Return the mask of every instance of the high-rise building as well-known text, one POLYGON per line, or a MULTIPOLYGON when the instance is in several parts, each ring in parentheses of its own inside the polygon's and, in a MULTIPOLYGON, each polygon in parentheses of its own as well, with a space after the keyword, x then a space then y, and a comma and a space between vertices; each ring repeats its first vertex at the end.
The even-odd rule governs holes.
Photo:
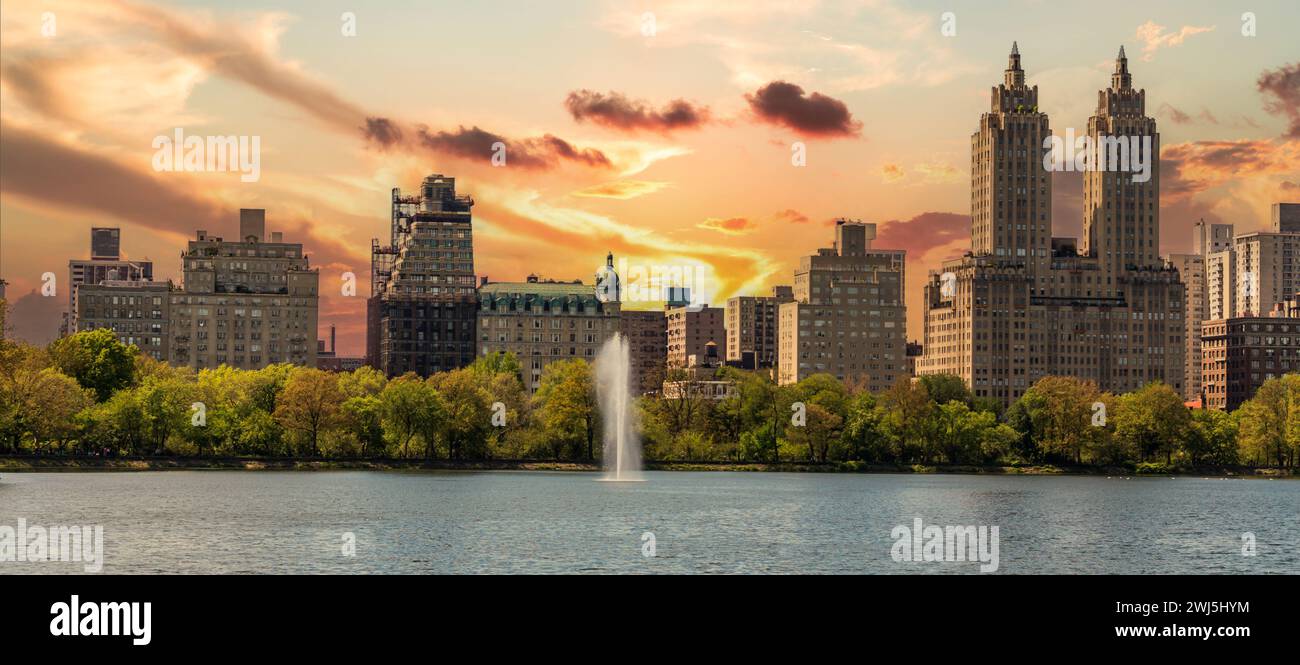
POLYGON ((1051 159, 1045 159, 1044 148, 1052 135, 1047 115, 1038 109, 1038 87, 1027 87, 1018 49, 1014 43, 1002 84, 992 90, 991 110, 983 115, 972 139, 972 249, 965 257, 945 262, 941 271, 932 272, 925 288, 925 334, 917 374, 949 374, 961 377, 977 397, 991 397, 1009 405, 1037 380, 1048 375, 1072 376, 1095 382, 1104 391, 1130 391, 1158 379, 1182 393, 1184 380, 1184 293, 1177 269, 1159 258, 1158 152, 1160 139, 1153 119, 1145 115, 1145 92, 1133 89, 1123 48, 1117 57, 1110 87, 1099 92, 1097 109, 1088 125, 1088 135, 1098 154, 1110 157, 1106 171, 1091 167, 1084 173, 1084 233, 1076 251, 1073 239, 1051 237, 1051 159), (1148 165, 1147 180, 1125 168, 1118 156, 1120 144, 1138 146, 1148 165))
POLYGON ((620 331, 628 340, 631 359, 631 380, 633 388, 641 394, 658 393, 664 379, 667 355, 667 323, 666 312, 662 310, 623 310, 620 314, 620 331))
POLYGON ((1300 203, 1275 202, 1271 207, 1271 230, 1276 233, 1300 233, 1300 203))
POLYGON ((1191 401, 1201 399, 1201 326, 1208 313, 1206 297, 1205 258, 1198 254, 1174 254, 1169 257, 1178 271, 1185 288, 1184 310, 1185 314, 1184 337, 1184 372, 1185 378, 1183 394, 1185 400, 1191 401))
POLYGON ((112 330, 123 344, 136 346, 142 354, 164 362, 170 361, 170 305, 173 286, 168 282, 102 280, 93 284, 81 284, 76 287, 70 332, 88 331, 102 328, 112 330))
POLYGON ((525 282, 488 283, 479 287, 478 334, 477 347, 479 356, 499 352, 514 353, 521 367, 525 387, 532 393, 538 391, 546 364, 560 360, 581 359, 589 363, 594 362, 601 346, 620 331, 620 303, 616 300, 599 298, 597 289, 580 281, 568 282, 544 281, 534 275, 525 282))
POLYGON ((120 258, 120 229, 108 227, 91 227, 91 259, 115 261, 120 258))
POLYGON ((909 373, 906 356, 906 311, 903 290, 905 282, 905 251, 872 248, 877 225, 840 219, 836 223, 834 246, 801 258, 794 275, 793 301, 779 305, 777 374, 779 384, 795 383, 813 374, 829 373, 842 381, 858 381, 872 391, 884 391, 909 373))
POLYGON ((479 308, 474 271, 471 210, 473 198, 456 194, 454 178, 433 173, 422 181, 420 195, 404 196, 398 188, 393 188, 389 245, 380 245, 378 239, 372 240, 371 295, 367 303, 367 355, 369 363, 391 377, 413 371, 422 376, 461 367, 473 362, 475 351, 475 315, 479 308))
POLYGON ((1231 247, 1211 253, 1205 256, 1206 320, 1222 320, 1232 316, 1235 311, 1234 297, 1236 290, 1236 252, 1231 247))
POLYGON ((1205 257, 1212 253, 1227 250, 1232 246, 1234 238, 1234 226, 1230 224, 1207 224, 1203 219, 1197 221, 1194 226, 1194 242, 1193 253, 1205 257))
POLYGON ((1300 371, 1300 304, 1295 300, 1284 300, 1276 305, 1266 316, 1249 316, 1204 322, 1202 347, 1203 361, 1203 389, 1206 407, 1221 410, 1234 410, 1251 397, 1264 382, 1287 373, 1300 371))
MULTIPOLYGON (((1185 289, 1184 361, 1185 371, 1184 396, 1187 401, 1205 400, 1201 389, 1202 360, 1201 349, 1202 325, 1211 315, 1210 301, 1211 255, 1230 249, 1233 243, 1233 226, 1229 224, 1208 224, 1203 220, 1199 220, 1194 224, 1193 237, 1193 254, 1174 254, 1170 256, 1171 261, 1178 270, 1185 289)), ((1224 257, 1218 257, 1213 265, 1216 280, 1221 280, 1225 266, 1224 257)))
POLYGON ((244 369, 257 369, 277 362, 316 367, 319 271, 310 267, 301 243, 285 243, 279 231, 266 235, 264 209, 241 209, 239 238, 230 242, 199 229, 182 256, 184 277, 182 290, 170 293, 170 356, 172 364, 202 369, 224 365, 244 369))
POLYGON ((64 335, 79 329, 74 314, 77 286, 84 284, 98 284, 105 281, 126 282, 151 282, 153 278, 153 263, 148 260, 122 260, 120 256, 120 230, 116 228, 97 228, 91 228, 91 250, 89 259, 73 259, 69 261, 68 306, 61 324, 60 334, 64 335))
POLYGON ((777 335, 778 309, 780 304, 793 301, 793 289, 789 286, 774 286, 770 296, 738 296, 727 299, 725 316, 726 342, 726 362, 749 370, 775 367, 777 359, 777 335))
POLYGON ((1300 289, 1300 233, 1269 233, 1259 232, 1237 236, 1233 247, 1235 276, 1232 297, 1232 317, 1261 316, 1272 310, 1275 305, 1294 296, 1300 289))
POLYGON ((1216 225, 1216 239, 1220 229, 1224 229, 1229 239, 1228 243, 1215 243, 1214 252, 1206 257, 1207 320, 1216 320, 1260 316, 1272 310, 1274 306, 1291 298, 1300 290, 1300 219, 1300 203, 1275 203, 1271 208, 1270 230, 1233 236, 1231 225, 1216 225))
POLYGON ((666 308, 667 344, 667 366, 677 368, 689 367, 692 355, 701 360, 705 357, 708 343, 714 343, 719 357, 725 357, 726 350, 725 309, 716 307, 710 307, 706 304, 697 304, 666 308))

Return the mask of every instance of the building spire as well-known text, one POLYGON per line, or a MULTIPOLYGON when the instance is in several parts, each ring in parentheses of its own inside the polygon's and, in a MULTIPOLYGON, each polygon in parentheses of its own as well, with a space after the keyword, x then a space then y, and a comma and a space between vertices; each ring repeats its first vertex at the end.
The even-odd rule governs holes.
POLYGON ((1127 60, 1123 46, 1121 45, 1116 59, 1114 72, 1112 76, 1112 88, 1121 90, 1131 88, 1131 76, 1128 70, 1127 60))
POLYGON ((1008 60, 1008 66, 1004 73, 1004 82, 1007 87, 1020 87, 1024 85, 1024 73, 1021 67, 1020 56, 1017 43, 1014 40, 1008 60))
MULTIPOLYGON (((1016 41, 1013 41, 1012 49, 1011 51, 1011 55, 1019 55, 1018 46, 1016 41)), ((1121 58, 1122 56, 1122 46, 1121 48, 1121 58)))

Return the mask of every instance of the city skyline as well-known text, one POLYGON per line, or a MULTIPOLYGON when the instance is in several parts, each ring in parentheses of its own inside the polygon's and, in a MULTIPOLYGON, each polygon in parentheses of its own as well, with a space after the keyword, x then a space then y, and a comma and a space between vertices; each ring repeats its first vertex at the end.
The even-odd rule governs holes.
MULTIPOLYGON (((18 2, 4 7, 0 171, 0 276, 18 309, 47 271, 62 275, 69 258, 84 258, 89 227, 121 226, 126 259, 152 258, 160 279, 180 279, 178 254, 197 227, 233 236, 233 210, 256 207, 301 243, 321 274, 320 328, 338 325, 342 356, 363 353, 370 237, 386 237, 389 190, 436 172, 457 176, 459 190, 475 198, 475 269, 493 281, 522 281, 527 274, 586 281, 608 250, 636 265, 687 266, 705 275, 696 300, 720 306, 732 295, 762 295, 789 279, 799 257, 814 251, 839 216, 879 224, 878 247, 907 250, 907 337, 921 339, 922 285, 929 271, 970 248, 968 138, 1014 39, 1056 135, 1084 132, 1097 90, 1106 86, 1117 45, 1128 45, 1133 73, 1161 130, 1161 256, 1190 251, 1193 223, 1233 223, 1241 234, 1266 228, 1270 202, 1295 199, 1300 142, 1300 63, 1287 62, 1285 20, 1298 11, 1279 3, 1257 7, 1258 34, 1243 37, 1240 14, 1205 3, 1137 9, 1116 4, 1101 18, 1025 2, 1032 19, 1005 8, 956 9, 954 36, 943 36, 943 8, 903 9, 888 3, 782 3, 769 12, 664 4, 634 11, 600 3, 552 10, 394 7, 355 11, 355 37, 339 32, 346 6, 302 4, 288 12, 156 5, 18 2), (236 173, 156 172, 154 138, 183 134, 260 136, 263 157, 258 182, 243 182, 236 173), (431 19, 468 26, 448 33, 436 59, 421 59, 418 38, 431 19), (360 279, 354 298, 338 295, 345 271, 360 279), (793 142, 806 148, 806 167, 791 166, 793 142), (491 165, 496 140, 505 144, 505 166, 491 165), (1044 40, 1042 27, 1059 19, 1063 34, 1044 40), (42 34, 47 10, 56 18, 54 35, 42 34)), ((1052 236, 1082 236, 1083 179, 1077 172, 1052 174, 1052 236)))

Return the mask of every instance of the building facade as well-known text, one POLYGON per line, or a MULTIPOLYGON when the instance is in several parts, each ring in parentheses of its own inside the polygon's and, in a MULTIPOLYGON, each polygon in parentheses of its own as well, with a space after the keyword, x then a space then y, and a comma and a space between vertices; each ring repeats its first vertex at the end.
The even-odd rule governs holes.
POLYGON ((1270 214, 1270 227, 1274 233, 1300 233, 1300 203, 1288 202, 1277 202, 1272 204, 1270 214))
POLYGON ((726 332, 726 362, 750 370, 776 367, 778 344, 777 330, 779 306, 794 299, 792 286, 774 286, 770 296, 738 296, 727 299, 724 324, 726 332))
POLYGON ((482 356, 498 352, 514 354, 521 367, 524 386, 533 394, 539 389, 544 368, 554 361, 580 359, 592 364, 604 342, 619 333, 621 325, 621 303, 598 299, 596 287, 579 282, 553 282, 531 277, 525 282, 488 283, 478 288, 479 308, 477 314, 477 353, 482 356))
POLYGON ((837 219, 834 247, 820 249, 817 254, 802 257, 794 274, 793 301, 779 305, 777 378, 780 384, 790 384, 817 373, 828 373, 843 381, 857 381, 873 392, 886 390, 909 373, 906 355, 905 251, 872 248, 877 225, 837 219))
POLYGON ((184 277, 182 290, 170 293, 170 356, 172 364, 200 369, 225 365, 242 369, 257 369, 277 362, 316 367, 319 272, 311 267, 300 243, 286 243, 278 231, 266 237, 264 209, 240 209, 240 237, 231 242, 199 230, 182 256, 184 277))
POLYGON ((628 339, 631 358, 632 387, 640 394, 653 394, 659 391, 664 379, 667 359, 667 320, 665 310, 623 310, 620 314, 620 332, 628 339))
POLYGON ((104 280, 94 284, 79 284, 74 297, 73 315, 70 320, 74 322, 71 332, 89 331, 102 328, 112 330, 123 344, 138 346, 141 353, 161 362, 170 362, 170 307, 172 288, 171 282, 120 281, 104 280))
POLYGON ((691 356, 703 358, 706 352, 706 345, 711 342, 715 343, 719 357, 726 357, 725 309, 716 307, 710 307, 706 304, 671 307, 666 308, 667 344, 667 363, 669 367, 682 368, 689 366, 691 356))
POLYGON ((367 362, 391 377, 414 371, 421 376, 462 367, 472 362, 475 354, 475 316, 479 306, 473 260, 471 197, 456 195, 455 178, 434 174, 422 180, 420 195, 406 196, 397 188, 392 189, 390 243, 380 246, 378 239, 372 240, 371 297, 367 301, 367 362))
POLYGON ((1264 382, 1290 372, 1300 372, 1300 304, 1293 300, 1278 304, 1268 317, 1244 317, 1205 322, 1203 329, 1203 388, 1206 408, 1222 410, 1234 410, 1251 397, 1264 382))
POLYGON ((80 329, 75 319, 75 304, 77 287, 83 284, 98 284, 105 281, 124 282, 153 282, 153 263, 148 260, 122 260, 120 253, 120 229, 108 227, 95 227, 91 229, 90 259, 73 259, 69 261, 68 306, 60 327, 60 334, 65 335, 80 329))
POLYGON ((1185 314, 1184 337, 1184 399, 1190 401, 1201 399, 1201 339, 1202 325, 1208 313, 1208 303, 1206 298, 1205 257, 1198 254, 1174 254, 1169 257, 1178 271, 1185 288, 1184 310, 1185 314))
POLYGON ((1159 257, 1159 137, 1154 120, 1145 114, 1145 92, 1133 89, 1123 48, 1116 60, 1110 87, 1099 92, 1097 109, 1088 124, 1088 136, 1101 153, 1120 138, 1133 139, 1145 155, 1149 168, 1145 182, 1136 171, 1088 169, 1084 174, 1084 232, 1077 249, 1071 239, 1052 237, 1050 155, 1043 146, 1052 135, 1047 115, 1038 109, 1038 87, 1029 87, 1014 43, 1002 84, 992 89, 991 110, 983 115, 972 139, 972 250, 964 257, 944 263, 942 271, 932 272, 925 288, 925 330, 918 374, 949 374, 961 377, 977 397, 990 397, 1009 405, 1042 376, 1070 375, 1096 383, 1103 390, 1123 393, 1160 379, 1182 394, 1184 387, 1184 291, 1177 268, 1159 257))

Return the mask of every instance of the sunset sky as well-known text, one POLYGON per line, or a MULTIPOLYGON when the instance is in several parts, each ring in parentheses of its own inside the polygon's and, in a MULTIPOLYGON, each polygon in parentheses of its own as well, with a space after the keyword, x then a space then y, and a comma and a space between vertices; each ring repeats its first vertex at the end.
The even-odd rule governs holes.
MULTIPOLYGON (((711 303, 789 283, 798 257, 830 244, 834 217, 879 223, 879 246, 908 250, 908 337, 921 338, 920 286, 928 270, 969 247, 969 140, 1001 77, 1013 39, 1055 133, 1083 132, 1121 43, 1162 135, 1162 253, 1191 251, 1190 227, 1198 219, 1235 223, 1240 233, 1265 227, 1270 202, 1300 200, 1300 14, 1295 1, 1221 2, 764 2, 177 2, 6 0, 0 14, 0 276, 8 281, 17 333, 48 340, 66 299, 33 294, 47 270, 66 280, 68 259, 88 257, 90 226, 121 226, 126 256, 153 259, 157 277, 180 279, 179 253, 198 228, 233 238, 240 207, 266 208, 267 226, 304 245, 322 278, 321 327, 338 324, 341 353, 362 353, 371 238, 387 236, 390 188, 413 190, 433 171, 457 177, 460 193, 473 195, 476 272, 499 282, 529 275, 589 281, 608 251, 636 266, 695 267, 705 276, 704 296, 711 303), (187 135, 259 136, 261 180, 242 183, 238 173, 155 172, 153 139, 179 128, 187 135), (340 275, 351 270, 361 279, 355 299, 339 295, 340 275), (493 167, 491 144, 506 143, 506 166, 493 167), (792 144, 806 144, 806 166, 791 165, 792 144), (955 13, 956 35, 942 35, 943 12, 955 13), (1245 11, 1254 12, 1256 36, 1242 36, 1245 11), (355 36, 344 36, 345 11, 355 14, 355 36)), ((1079 234, 1081 179, 1073 173, 1054 176, 1054 235, 1079 234)))

